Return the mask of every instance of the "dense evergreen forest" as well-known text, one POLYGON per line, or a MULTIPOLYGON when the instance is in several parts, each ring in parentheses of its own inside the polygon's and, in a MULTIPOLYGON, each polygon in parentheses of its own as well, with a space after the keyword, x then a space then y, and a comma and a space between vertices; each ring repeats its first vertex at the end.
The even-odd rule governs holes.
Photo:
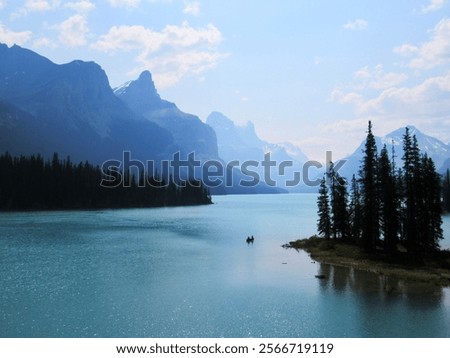
POLYGON ((395 152, 390 153, 386 145, 378 152, 372 130, 372 124, 369 122, 363 158, 359 172, 353 176, 350 184, 334 170, 333 163, 321 182, 318 199, 318 232, 321 237, 332 240, 356 244, 369 253, 380 253, 391 260, 417 264, 422 262, 427 257, 431 257, 439 252, 439 241, 443 239, 442 222, 443 210, 450 210, 450 175, 449 171, 443 178, 437 173, 432 159, 420 152, 416 137, 411 135, 407 127, 403 139, 403 165, 398 169, 395 164, 395 152))
POLYGON ((45 160, 39 155, 27 157, 13 157, 7 153, 0 156, 0 210, 49 210, 72 209, 125 208, 136 208, 170 206, 211 204, 211 199, 208 189, 204 187, 200 181, 192 180, 175 183, 171 180, 167 182, 149 177, 144 172, 137 178, 133 175, 116 170, 103 173, 99 167, 91 165, 87 162, 76 164, 72 163, 70 159, 60 160, 56 152, 51 160, 45 160), (121 178, 120 185, 100 185, 103 179, 108 184, 113 179, 121 178))

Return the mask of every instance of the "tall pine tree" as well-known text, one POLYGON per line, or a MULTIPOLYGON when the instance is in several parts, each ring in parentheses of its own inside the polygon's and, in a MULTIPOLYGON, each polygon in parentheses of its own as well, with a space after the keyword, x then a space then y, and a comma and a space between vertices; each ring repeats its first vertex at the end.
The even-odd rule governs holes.
POLYGON ((419 204, 420 239, 419 237, 421 254, 429 254, 439 249, 439 241, 443 239, 442 222, 441 186, 440 185, 441 179, 437 172, 436 173, 434 162, 425 154, 421 160, 421 196, 419 204))
POLYGON ((346 178, 341 177, 334 169, 333 163, 331 163, 328 175, 330 183, 331 192, 330 194, 331 210, 332 230, 334 239, 341 240, 343 241, 348 239, 349 227, 348 221, 349 219, 347 207, 348 195, 346 178))
POLYGON ((378 163, 378 186, 379 184, 380 231, 383 237, 384 247, 387 253, 391 256, 395 255, 400 223, 398 194, 394 170, 390 161, 387 149, 385 145, 381 151, 378 163))
POLYGON ((403 138, 403 147, 404 151, 403 162, 403 177, 404 200, 403 211, 403 224, 404 228, 403 233, 410 260, 414 263, 421 261, 420 256, 419 237, 418 233, 419 229, 419 224, 418 219, 419 209, 418 190, 420 190, 420 153, 415 135, 412 138, 409 132, 409 128, 406 128, 403 138))
POLYGON ((325 178, 323 178, 320 183, 319 194, 317 201, 318 209, 318 219, 317 226, 319 235, 326 239, 330 239, 332 231, 330 212, 330 207, 328 191, 327 183, 325 178))
POLYGON ((351 182, 351 193, 348 212, 349 212, 349 219, 350 229, 351 241, 358 244, 361 244, 361 200, 359 184, 357 180, 355 175, 353 174, 351 182))
POLYGON ((377 182, 377 150, 375 138, 372 132, 372 123, 369 121, 362 165, 360 171, 360 181, 362 208, 362 223, 361 227, 362 231, 362 238, 361 242, 364 249, 368 252, 372 251, 376 248, 376 243, 379 237, 379 231, 378 216, 379 212, 377 182))

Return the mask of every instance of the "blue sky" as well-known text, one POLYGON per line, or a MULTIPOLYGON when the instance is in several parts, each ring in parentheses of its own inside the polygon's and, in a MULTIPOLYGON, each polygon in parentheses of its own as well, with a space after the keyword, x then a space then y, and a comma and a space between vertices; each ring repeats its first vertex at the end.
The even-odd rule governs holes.
POLYGON ((280 0, 276 1, 232 0, 105 0, 101 1, 83 0, 0 0, 0 42, 19 45, 36 51, 57 63, 64 63, 76 59, 97 61, 106 72, 113 87, 137 77, 142 70, 150 69, 162 97, 176 103, 184 111, 197 114, 203 121, 211 111, 220 111, 242 126, 248 121, 253 121, 261 138, 273 142, 289 141, 297 145, 311 158, 324 160, 325 151, 332 150, 336 159, 352 152, 364 138, 368 119, 373 121, 375 134, 382 135, 409 123, 445 142, 450 142, 450 5, 448 0, 349 1, 345 0, 280 0))

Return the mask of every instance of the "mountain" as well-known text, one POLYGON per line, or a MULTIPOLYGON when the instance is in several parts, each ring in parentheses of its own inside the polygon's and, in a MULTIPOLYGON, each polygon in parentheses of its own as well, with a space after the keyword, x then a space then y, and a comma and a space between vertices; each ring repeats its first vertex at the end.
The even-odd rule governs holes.
MULTIPOLYGON (((415 135, 417 139, 420 151, 427 154, 435 163, 437 171, 443 172, 445 165, 450 165, 450 146, 435 138, 425 134, 412 125, 408 125, 409 131, 411 136, 415 135)), ((403 136, 405 133, 405 128, 400 128, 382 137, 375 136, 376 143, 378 151, 382 151, 381 150, 385 144, 391 156, 393 148, 395 155, 395 162, 397 167, 401 167, 403 164, 402 158, 404 153, 403 148, 403 136)), ((344 159, 346 162, 339 173, 347 178, 351 178, 352 174, 357 174, 363 157, 363 152, 365 144, 365 139, 356 150, 354 153, 344 159)))
MULTIPOLYGON (((211 161, 226 168, 226 164, 218 155, 217 139, 214 130, 196 116, 182 112, 175 104, 161 99, 155 87, 150 72, 144 71, 138 79, 113 90, 103 69, 95 62, 74 61, 60 66, 34 52, 15 45, 11 47, 0 43, 0 152, 9 152, 13 155, 41 154, 45 158, 50 158, 55 151, 63 158, 70 155, 72 162, 87 161, 99 165, 108 160, 123 161, 124 151, 130 151, 131 158, 145 162, 149 160, 156 162, 156 166, 174 159, 174 154, 178 153, 185 164, 188 153, 195 153, 195 160, 203 163, 211 161)), ((279 189, 258 182, 248 187, 239 184, 248 177, 235 167, 228 175, 232 184, 228 186, 225 179, 221 185, 210 189, 213 194, 244 193, 279 193, 279 189)), ((180 169, 182 175, 190 171, 185 167, 180 169)), ((199 178, 203 173, 199 167, 196 172, 199 178)), ((191 160, 187 166, 194 166, 191 160)))
MULTIPOLYGON (((226 163, 218 152, 217 138, 214 129, 200 120, 197 116, 182 112, 174 103, 161 99, 156 89, 150 72, 144 70, 137 80, 130 81, 114 89, 115 95, 137 114, 165 129, 172 135, 177 149, 174 153, 179 150, 182 158, 186 158, 190 153, 194 152, 195 159, 202 163, 214 161, 220 164, 226 174, 223 179, 222 185, 210 188, 213 194, 243 194, 266 193, 279 193, 283 191, 278 188, 274 188, 261 183, 249 186, 240 185, 241 181, 249 181, 248 177, 241 172, 239 168, 235 168, 230 172, 225 171, 226 163), (233 184, 227 186, 227 180, 233 184)), ((199 167, 195 172, 197 176, 203 175, 199 167)))
POLYGON ((195 152, 195 157, 200 160, 217 159, 218 155, 217 141, 215 132, 211 127, 201 121, 197 116, 185 113, 178 109, 176 105, 160 98, 149 71, 143 71, 137 80, 130 81, 114 89, 115 95, 125 103, 132 110, 137 114, 142 116, 170 132, 173 137, 176 144, 181 150, 182 155, 186 155, 191 152, 195 152))
POLYGON ((8 150, 13 154, 32 154, 38 152, 47 157, 56 151, 62 156, 71 155, 73 160, 88 160, 98 164, 107 159, 121 159, 123 150, 129 150, 134 158, 143 160, 152 159, 161 159, 167 156, 170 150, 175 144, 170 132, 134 113, 119 99, 114 94, 109 85, 108 79, 101 67, 93 62, 74 61, 67 64, 58 65, 31 51, 15 45, 10 48, 0 43, 0 151, 8 150))
POLYGON ((238 160, 240 164, 251 161, 256 161, 258 166, 250 165, 251 170, 257 172, 260 178, 268 184, 273 180, 279 188, 284 188, 290 191, 297 191, 305 189, 301 182, 294 186, 286 185, 286 182, 294 178, 294 171, 301 173, 303 165, 308 159, 299 148, 289 143, 279 144, 274 144, 260 139, 256 133, 253 122, 248 122, 244 127, 236 126, 232 120, 219 112, 213 112, 206 118, 206 123, 215 130, 217 137, 219 156, 229 163, 238 160), (270 177, 266 180, 268 173, 265 173, 262 163, 267 153, 270 153, 270 160, 276 163, 270 170, 270 177), (288 165, 284 169, 280 169, 280 163, 293 163, 288 165), (284 174, 279 172, 284 170, 284 174))

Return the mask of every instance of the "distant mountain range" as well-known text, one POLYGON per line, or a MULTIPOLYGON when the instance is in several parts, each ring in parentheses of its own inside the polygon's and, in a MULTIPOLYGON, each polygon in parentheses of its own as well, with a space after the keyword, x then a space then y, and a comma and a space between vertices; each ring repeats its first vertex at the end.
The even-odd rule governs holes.
POLYGON ((9 48, 5 45, 0 45, 0 152, 8 151, 14 155, 39 153, 48 158, 53 152, 57 152, 62 156, 70 155, 74 161, 88 160, 97 164, 112 158, 122 158, 123 149, 130 150, 137 159, 164 159, 177 145, 172 134, 167 130, 143 118, 135 113, 113 93, 105 73, 98 65, 92 62, 74 61, 68 64, 58 65, 35 53, 17 46, 9 48))
MULTIPOLYGON (((437 170, 441 173, 445 172, 447 168, 450 168, 450 146, 435 138, 427 135, 420 131, 412 125, 408 125, 410 136, 416 135, 420 151, 426 153, 432 158, 435 163, 437 170)), ((385 144, 391 157, 394 152, 396 166, 400 168, 403 164, 402 159, 404 153, 403 148, 403 136, 405 133, 405 128, 400 128, 382 137, 375 136, 376 143, 378 151, 382 151, 381 150, 385 144)), ((365 139, 356 150, 349 156, 343 159, 347 162, 342 168, 340 174, 350 179, 353 174, 357 174, 363 158, 363 152, 365 144, 365 139)))
MULTIPOLYGON (((104 71, 95 62, 74 61, 67 64, 58 65, 34 52, 15 45, 11 47, 0 43, 0 152, 9 152, 14 155, 40 154, 49 159, 55 151, 62 157, 70 156, 73 162, 89 160, 93 164, 101 164, 108 159, 121 160, 124 151, 130 151, 132 159, 143 161, 152 160, 156 163, 173 160, 174 153, 180 153, 180 159, 186 159, 189 153, 195 153, 195 160, 205 161, 212 160, 227 165, 218 155, 217 139, 214 130, 196 116, 182 112, 172 103, 161 99, 155 88, 151 75, 148 71, 143 72, 137 80, 129 82, 113 90, 104 71)), ((278 193, 283 191, 260 182, 248 188, 239 185, 240 180, 246 176, 235 167, 229 175, 233 177, 232 186, 221 185, 212 189, 212 193, 278 193)))
MULTIPOLYGON (((93 62, 75 61, 66 64, 58 65, 34 52, 15 45, 11 47, 0 43, 0 153, 7 151, 14 155, 40 154, 48 159, 56 151, 62 158, 70 155, 73 162, 89 160, 93 164, 100 164, 109 159, 121 160, 123 151, 130 151, 133 159, 144 161, 151 160, 160 163, 164 160, 171 160, 178 151, 183 159, 190 153, 195 153, 195 159, 202 162, 215 161, 224 167, 233 160, 242 163, 251 160, 258 164, 244 168, 234 167, 231 174, 234 183, 230 188, 223 185, 213 188, 212 193, 277 193, 291 191, 316 190, 304 186, 302 182, 294 187, 285 186, 287 180, 294 180, 294 172, 301 172, 304 164, 308 159, 299 148, 289 143, 273 144, 259 138, 251 121, 245 126, 238 126, 230 119, 218 112, 211 113, 204 123, 197 116, 182 112, 176 105, 161 98, 155 87, 150 72, 144 71, 137 79, 112 89, 105 73, 99 65, 93 62), (265 178, 262 164, 268 152, 272 161, 293 163, 282 170, 278 167, 271 168, 270 177, 275 183, 275 187, 265 178), (261 180, 256 185, 248 186, 239 185, 240 181, 253 179, 256 172, 261 180)), ((411 134, 416 134, 421 150, 426 151, 434 160, 438 169, 442 171, 450 167, 450 146, 420 132, 411 126, 411 134)), ((379 150, 385 142, 389 148, 393 142, 397 159, 402 157, 402 136, 405 129, 400 129, 376 140, 379 150)), ((363 144, 350 156, 342 170, 343 175, 357 173, 362 155, 363 144)), ((311 179, 321 174, 313 170, 310 174, 311 179)))
POLYGON ((137 80, 128 82, 114 89, 114 94, 126 104, 134 112, 168 131, 172 136, 176 145, 173 149, 181 151, 182 155, 186 155, 194 151, 198 160, 218 159, 218 154, 216 134, 212 128, 204 123, 196 116, 182 112, 175 104, 161 99, 156 89, 151 75, 149 71, 143 71, 137 80))
POLYGON ((301 172, 304 164, 308 159, 301 149, 289 143, 275 144, 264 141, 259 138, 257 134, 253 123, 249 122, 244 126, 238 126, 229 118, 219 112, 213 112, 206 118, 206 123, 215 130, 217 137, 219 156, 227 162, 238 161, 241 163, 248 161, 255 161, 260 164, 256 167, 251 166, 251 170, 257 172, 261 179, 265 180, 265 172, 261 163, 265 160, 265 155, 270 152, 270 156, 267 159, 276 162, 278 166, 280 163, 293 163, 289 166, 286 166, 282 173, 280 173, 279 166, 271 168, 267 184, 272 181, 279 187, 291 191, 298 191, 306 189, 300 182, 298 186, 291 187, 285 182, 294 179, 294 171, 301 172))

